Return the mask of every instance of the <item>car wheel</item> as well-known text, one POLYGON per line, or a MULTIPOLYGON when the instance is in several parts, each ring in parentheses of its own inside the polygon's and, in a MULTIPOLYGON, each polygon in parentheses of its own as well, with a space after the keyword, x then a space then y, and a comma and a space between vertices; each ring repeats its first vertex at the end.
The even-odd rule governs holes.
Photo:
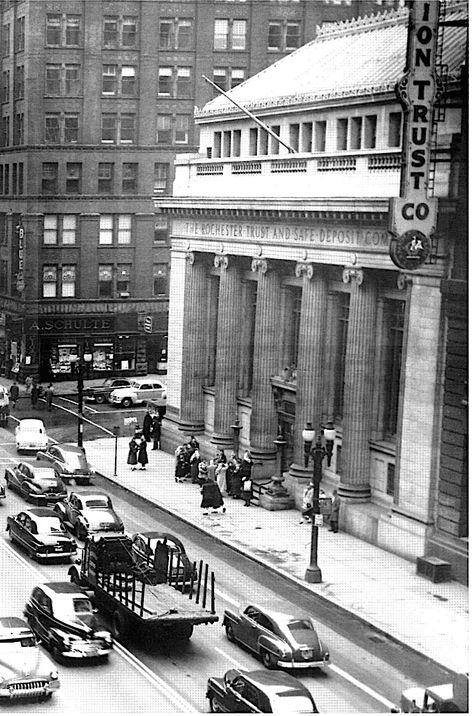
POLYGON ((125 408, 129 408, 132 404, 132 400, 129 398, 123 398, 121 402, 121 405, 125 408))
POLYGON ((97 395, 96 397, 95 395, 95 400, 97 404, 101 404, 105 403, 105 396, 101 395, 97 395))
POLYGON ((268 669, 272 669, 276 668, 276 660, 275 656, 266 650, 262 649, 261 652, 261 658, 264 666, 268 669))
POLYGON ((237 641, 236 640, 233 628, 231 624, 230 623, 226 623, 225 628, 225 632, 227 637, 229 641, 233 642, 237 641))
POLYGON ((210 712, 217 713, 223 712, 218 701, 215 697, 210 697, 209 702, 210 712))
POLYGON ((184 625, 180 627, 179 627, 174 630, 174 637, 180 639, 190 639, 193 633, 193 625, 184 625))
POLYGON ((124 642, 128 635, 128 630, 127 625, 126 618, 121 611, 115 610, 113 614, 112 621, 112 633, 113 637, 119 641, 124 642))

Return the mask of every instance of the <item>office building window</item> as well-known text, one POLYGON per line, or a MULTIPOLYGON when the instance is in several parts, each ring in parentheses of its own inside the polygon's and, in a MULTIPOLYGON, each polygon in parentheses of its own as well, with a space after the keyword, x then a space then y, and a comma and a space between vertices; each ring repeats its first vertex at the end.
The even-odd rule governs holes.
POLYGON ((103 24, 103 43, 105 48, 135 48, 137 45, 137 18, 129 16, 105 16, 103 24))
POLYGON ((63 265, 61 269, 61 296, 64 298, 75 297, 76 293, 76 265, 63 265))
POLYGON ((386 494, 390 496, 394 496, 395 492, 395 465, 391 463, 387 464, 386 488, 386 494))
POLYGON ((0 144, 4 147, 9 145, 10 137, 10 124, 9 115, 1 118, 1 127, 0 144))
POLYGON ((187 67, 160 67, 158 73, 158 92, 159 96, 163 96, 181 98, 190 98, 192 95, 191 68, 187 67))
POLYGON ((24 97, 24 66, 17 66, 16 68, 14 86, 14 99, 20 99, 24 97))
POLYGON ((172 67, 160 67, 158 71, 158 94, 161 96, 172 96, 172 67))
POLYGON ((99 221, 99 245, 113 245, 114 241, 120 245, 129 245, 131 241, 132 218, 131 215, 101 215, 99 221))
POLYGON ((227 89, 227 68, 213 68, 213 82, 224 91, 227 89))
POLYGON ((246 50, 247 20, 242 20, 216 19, 214 23, 214 50, 246 50))
POLYGON ((48 144, 60 144, 60 114, 47 114, 45 117, 45 142, 48 144))
POLYGON ((101 215, 99 221, 99 245, 113 245, 113 215, 101 215))
POLYGON ((49 96, 78 96, 82 94, 81 66, 78 64, 47 64, 45 70, 45 93, 49 96))
POLYGON ((130 144, 135 142, 135 136, 136 116, 133 114, 116 114, 108 113, 102 115, 101 138, 102 143, 121 144, 130 144))
POLYGON ((388 147, 400 147, 401 143, 402 114, 401 112, 395 112, 393 113, 389 113, 389 124, 388 147))
POLYGON ((122 167, 122 193, 127 194, 132 194, 137 193, 138 189, 138 163, 124 163, 122 167))
POLYGON ((117 65, 103 65, 102 76, 102 94, 107 95, 113 95, 117 94, 117 65))
POLYGON ((71 194, 76 194, 81 193, 82 187, 82 163, 66 163, 66 193, 71 194))
POLYGON ((103 65, 102 78, 102 95, 131 96, 136 96, 136 68, 132 66, 103 65))
POLYGON ((58 194, 58 163, 46 162, 42 164, 42 193, 49 195, 58 194))
POLYGON ((9 194, 10 192, 10 168, 9 164, 5 164, 7 165, 4 165, 4 190, 5 194, 9 194))
POLYGON ((162 19, 159 24, 159 50, 188 50, 193 48, 193 20, 189 18, 162 19))
POLYGON ((99 264, 98 271, 98 294, 99 298, 113 298, 113 265, 107 264, 99 264))
POLYGON ((159 215, 155 217, 154 234, 154 244, 168 244, 168 218, 164 215, 159 215))
POLYGON ((19 162, 18 165, 18 193, 19 195, 23 195, 24 191, 24 166, 23 162, 19 162))
POLYGON ((350 293, 339 294, 337 331, 336 338, 336 357, 334 369, 335 384, 334 393, 334 413, 339 423, 342 419, 343 415, 344 395, 346 354, 350 304, 350 293))
POLYGON ((2 259, 0 262, 0 293, 6 294, 8 291, 8 268, 9 264, 8 261, 2 259))
POLYGON ((45 91, 47 95, 61 95, 61 65, 54 64, 50 64, 46 66, 45 70, 46 76, 46 82, 45 91))
POLYGON ((168 265, 164 263, 158 263, 153 265, 153 296, 157 297, 160 296, 166 296, 168 291, 168 265))
POLYGON ((172 144, 172 119, 171 115, 158 115, 156 121, 156 140, 157 144, 172 144))
POLYGON ((43 265, 42 286, 42 292, 43 298, 55 298, 57 295, 57 266, 51 265, 43 265))
POLYGON ((298 48, 301 43, 301 28, 299 22, 279 21, 270 21, 268 32, 268 50, 273 51, 292 51, 298 48))
POLYGON ((7 23, 2 26, 2 35, 3 57, 8 57, 10 54, 10 25, 11 24, 7 23))
POLYGON ((79 124, 79 114, 68 114, 50 113, 45 116, 45 143, 50 144, 74 144, 78 142, 79 124))
POLYGON ((166 193, 168 189, 169 175, 169 163, 154 163, 154 193, 157 194, 162 193, 166 193))
POLYGON ((25 46, 25 16, 16 19, 15 26, 15 52, 19 52, 24 50, 25 46))
POLYGON ((121 71, 121 90, 122 96, 136 96, 137 91, 136 72, 136 68, 133 66, 122 66, 121 71))
POLYGON ((81 16, 68 14, 51 14, 47 14, 46 25, 46 46, 57 46, 76 47, 80 45, 81 39, 81 16))
POLYGON ((132 219, 131 215, 118 215, 117 240, 119 245, 127 244, 131 244, 131 237, 132 219))
POLYGON ((192 92, 191 69, 188 67, 177 67, 176 72, 176 98, 192 98, 192 92))
MULTIPOLYGON (((224 91, 230 90, 238 85, 243 81, 244 81, 246 72, 244 68, 217 67, 213 69, 213 82, 224 91)), ((218 94, 217 90, 215 94, 218 94)))
POLYGON ((76 244, 77 223, 77 219, 76 215, 45 215, 43 219, 43 245, 61 245, 70 246, 76 244))
POLYGON ((400 385, 400 379, 402 363, 403 337, 404 333, 405 301, 386 300, 385 305, 384 317, 385 329, 385 340, 386 344, 385 359, 384 400, 383 425, 384 438, 391 438, 395 436, 397 431, 400 385))
POLYGON ((24 143, 24 113, 20 113, 15 115, 14 123, 13 142, 16 145, 20 145, 24 143))
POLYGON ((10 88, 10 70, 5 70, 2 75, 2 102, 5 103, 9 102, 10 88))
POLYGON ((102 162, 98 164, 98 194, 106 194, 108 195, 113 194, 114 186, 113 187, 114 179, 114 163, 109 163, 102 162))
POLYGON ((118 264, 117 269, 116 290, 119 297, 128 297, 130 294, 130 285, 131 265, 127 264, 118 264))
POLYGON ((176 144, 184 144, 188 143, 189 139, 189 115, 176 115, 175 119, 175 123, 174 140, 176 144))
POLYGON ((79 115, 75 113, 64 114, 64 144, 75 144, 78 142, 79 130, 79 115))

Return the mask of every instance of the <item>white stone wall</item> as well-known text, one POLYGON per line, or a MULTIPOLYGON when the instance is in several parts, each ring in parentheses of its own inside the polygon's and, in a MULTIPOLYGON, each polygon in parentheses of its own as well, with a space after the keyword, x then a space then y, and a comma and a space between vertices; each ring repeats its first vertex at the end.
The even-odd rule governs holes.
POLYGON ((183 327, 185 280, 185 253, 176 251, 172 247, 170 259, 169 318, 168 359, 167 388, 167 403, 170 408, 179 411, 181 403, 183 351, 183 327))

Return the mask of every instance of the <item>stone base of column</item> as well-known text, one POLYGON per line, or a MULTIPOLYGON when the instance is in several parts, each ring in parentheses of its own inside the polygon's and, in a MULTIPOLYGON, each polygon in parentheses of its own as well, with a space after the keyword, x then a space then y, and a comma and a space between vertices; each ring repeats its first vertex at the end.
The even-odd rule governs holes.
POLYGON ((275 461, 276 455, 276 450, 273 448, 261 448, 255 447, 251 445, 251 457, 254 462, 271 462, 275 461))
POLYGON ((338 494, 346 503, 357 502, 366 502, 370 500, 371 492, 370 484, 349 484, 341 482, 338 487, 338 494))
POLYGON ((289 472, 291 477, 297 480, 310 480, 312 477, 312 466, 305 467, 297 463, 292 463, 290 467, 289 472))
POLYGON ((178 428, 181 432, 189 434, 204 433, 204 423, 197 421, 193 421, 179 420, 178 424, 178 428))
POLYGON ((215 433, 210 439, 210 443, 215 445, 225 450, 233 449, 234 445, 234 436, 227 434, 219 434, 215 433))

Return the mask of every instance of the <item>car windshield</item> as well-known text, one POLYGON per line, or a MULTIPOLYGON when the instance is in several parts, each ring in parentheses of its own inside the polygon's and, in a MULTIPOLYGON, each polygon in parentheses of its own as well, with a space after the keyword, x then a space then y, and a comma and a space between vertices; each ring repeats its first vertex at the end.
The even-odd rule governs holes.
POLYGON ((271 699, 272 705, 272 712, 281 714, 296 713, 314 713, 313 705, 311 701, 308 697, 301 695, 302 696, 288 694, 284 692, 271 699))
POLYGON ((90 508, 99 508, 103 509, 109 507, 109 503, 107 499, 108 498, 104 498, 96 497, 98 498, 93 498, 85 500, 85 507, 90 508))
POLYGON ((0 639, 0 653, 15 650, 19 650, 25 647, 36 647, 36 642, 34 636, 25 636, 23 637, 17 637, 6 639, 0 639))
POLYGON ((66 462, 68 466, 74 469, 84 467, 85 462, 83 457, 78 453, 71 453, 73 452, 65 454, 66 462))
POLYGON ((90 600, 86 598, 78 597, 58 602, 55 606, 55 615, 57 618, 84 624, 88 626, 93 626, 95 619, 92 610, 92 606, 90 600))
POLYGON ((295 619, 288 622, 288 629, 292 632, 303 630, 315 630, 310 620, 306 619, 295 619))
POLYGON ((52 518, 50 519, 41 519, 38 523, 38 530, 39 534, 48 535, 63 534, 67 532, 64 526, 58 518, 52 518))

